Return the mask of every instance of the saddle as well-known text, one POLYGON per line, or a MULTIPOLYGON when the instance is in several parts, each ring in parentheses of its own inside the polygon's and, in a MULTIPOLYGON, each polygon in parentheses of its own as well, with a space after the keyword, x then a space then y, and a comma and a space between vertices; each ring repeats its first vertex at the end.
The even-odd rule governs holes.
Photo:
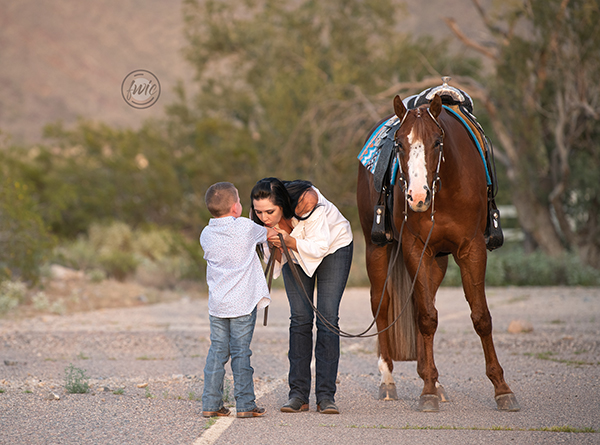
MULTIPOLYGON (((407 109, 413 109, 421 105, 430 103, 435 95, 440 95, 445 110, 462 123, 477 146, 486 171, 488 206, 486 228, 484 234, 487 249, 491 251, 502 246, 504 239, 500 223, 500 214, 495 202, 495 197, 498 190, 495 163, 493 153, 493 146, 473 114, 473 102, 468 94, 457 88, 448 85, 449 77, 443 77, 441 86, 433 87, 425 90, 419 94, 407 98, 403 101, 407 109)), ((375 130, 358 157, 361 161, 374 175, 374 187, 380 195, 374 210, 374 218, 371 234, 371 239, 374 244, 382 246, 394 240, 394 231, 392 218, 393 188, 397 171, 397 161, 394 155, 394 146, 393 137, 400 124, 399 120, 396 116, 392 116, 375 130)))

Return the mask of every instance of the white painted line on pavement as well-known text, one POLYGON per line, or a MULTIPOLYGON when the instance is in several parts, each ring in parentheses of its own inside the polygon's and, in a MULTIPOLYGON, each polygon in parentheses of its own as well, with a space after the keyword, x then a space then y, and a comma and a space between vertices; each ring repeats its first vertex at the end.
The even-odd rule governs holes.
MULTIPOLYGON (((235 408, 231 408, 231 412, 230 416, 224 417, 218 417, 215 423, 196 440, 193 445, 213 445, 222 433, 223 434, 236 418, 236 412, 235 408)), ((270 382, 264 385, 260 390, 255 392, 255 398, 258 399, 274 391, 284 380, 287 375, 274 379, 270 382)))
POLYGON ((227 417, 221 417, 217 419, 215 423, 198 438, 192 445, 210 445, 214 443, 220 436, 233 422, 236 417, 236 410, 231 408, 231 414, 227 417))
MULTIPOLYGON (((231 415, 227 417, 219 417, 214 424, 195 441, 192 445, 213 445, 218 439, 234 421, 236 417, 236 413, 235 409, 231 409, 231 415)), ((274 391, 276 387, 281 385, 282 381, 286 381, 287 374, 275 379, 262 387, 260 391, 256 391, 256 399, 258 399, 265 395, 274 391)), ((359 343, 355 343, 344 348, 344 352, 351 352, 363 346, 359 343)), ((314 353, 311 362, 311 372, 315 373, 315 359, 314 353)))

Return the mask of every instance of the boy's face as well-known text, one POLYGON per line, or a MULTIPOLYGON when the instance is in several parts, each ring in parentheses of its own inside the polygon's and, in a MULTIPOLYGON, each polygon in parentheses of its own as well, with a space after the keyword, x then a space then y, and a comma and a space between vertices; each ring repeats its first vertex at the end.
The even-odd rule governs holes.
POLYGON ((242 212, 242 206, 240 202, 239 195, 236 190, 237 199, 236 202, 233 207, 232 210, 233 215, 237 218, 238 218, 241 216, 242 212))

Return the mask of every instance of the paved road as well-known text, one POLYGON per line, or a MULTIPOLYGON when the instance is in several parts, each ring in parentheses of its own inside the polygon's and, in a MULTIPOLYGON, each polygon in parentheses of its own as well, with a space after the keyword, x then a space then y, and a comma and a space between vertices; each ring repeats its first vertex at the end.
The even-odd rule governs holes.
MULTIPOLYGON (((144 444, 174 444, 183 445, 264 443, 291 444, 312 442, 349 445, 368 443, 440 444, 521 443, 557 443, 600 444, 600 288, 492 288, 487 291, 493 317, 496 347, 507 381, 519 399, 522 409, 519 413, 496 412, 492 386, 485 376, 482 349, 470 322, 468 307, 460 289, 443 288, 438 295, 439 327, 435 345, 436 363, 451 401, 442 405, 440 413, 420 413, 416 409, 422 385, 413 362, 397 363, 394 371, 400 400, 391 402, 376 400, 378 381, 375 339, 343 339, 337 400, 342 413, 337 416, 316 414, 314 396, 308 413, 286 414, 278 411, 286 399, 288 305, 281 290, 274 292, 268 326, 257 325, 252 349, 258 404, 267 408, 268 415, 260 419, 221 418, 214 423, 201 417, 202 370, 209 344, 206 300, 185 300, 175 303, 117 310, 108 310, 65 316, 51 316, 15 322, 0 319, 0 444, 144 444), (65 369, 69 364, 86 371, 93 390, 87 394, 68 394, 65 390, 65 369), (532 323, 533 332, 516 334, 507 333, 508 324, 516 318, 532 323)), ((341 327, 355 333, 369 324, 368 289, 348 289, 341 307, 341 327)))

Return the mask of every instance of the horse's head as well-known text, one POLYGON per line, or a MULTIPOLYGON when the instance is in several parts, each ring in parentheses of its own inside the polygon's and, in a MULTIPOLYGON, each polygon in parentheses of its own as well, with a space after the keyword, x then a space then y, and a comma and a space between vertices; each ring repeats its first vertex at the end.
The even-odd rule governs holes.
POLYGON ((407 111, 399 95, 394 98, 394 110, 401 123, 395 135, 395 141, 397 145, 401 175, 400 180, 405 188, 405 193, 408 204, 414 212, 424 212, 431 206, 432 192, 437 185, 439 167, 442 157, 444 132, 437 120, 442 108, 441 98, 436 95, 428 106, 424 105, 407 111))

